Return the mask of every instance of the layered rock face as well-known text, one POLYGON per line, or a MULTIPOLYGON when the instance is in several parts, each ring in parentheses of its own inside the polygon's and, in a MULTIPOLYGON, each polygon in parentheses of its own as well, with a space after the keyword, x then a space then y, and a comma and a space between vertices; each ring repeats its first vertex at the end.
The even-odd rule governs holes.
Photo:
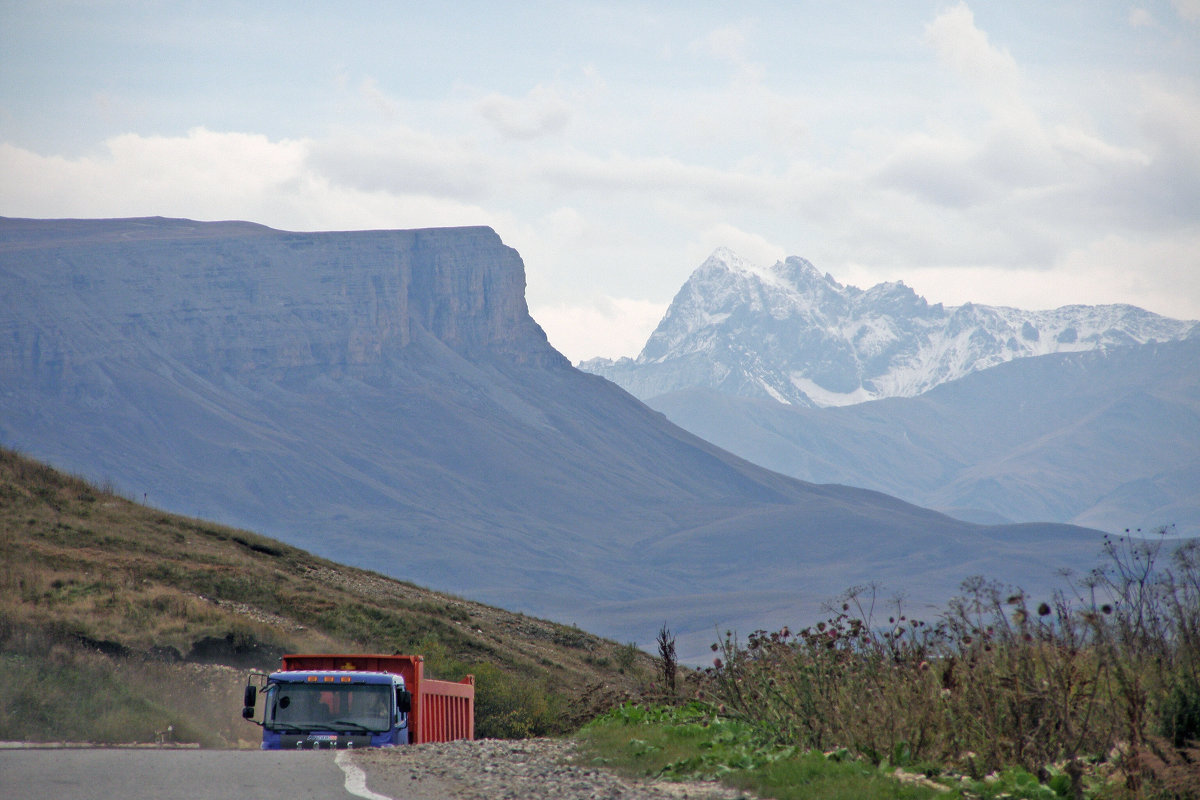
POLYGON ((563 361, 528 314, 520 256, 488 228, 300 234, 283 232, 245 223, 198 223, 182 220, 136 219, 61 223, 7 219, 0 227, 0 263, 7 295, 0 313, 0 371, 37 377, 43 390, 85 392, 101 403, 110 385, 97 365, 114 357, 173 361, 199 375, 275 381, 315 372, 369 378, 384 371, 389 360, 424 331, 464 357, 508 357, 517 362, 554 363, 563 361))

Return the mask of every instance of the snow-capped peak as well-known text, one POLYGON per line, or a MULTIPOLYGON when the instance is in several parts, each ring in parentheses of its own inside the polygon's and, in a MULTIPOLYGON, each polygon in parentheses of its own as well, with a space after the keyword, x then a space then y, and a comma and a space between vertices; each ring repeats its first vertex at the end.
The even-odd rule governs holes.
POLYGON ((721 246, 688 278, 636 360, 613 362, 598 358, 580 366, 612 379, 643 399, 698 385, 737 395, 759 396, 802 405, 841 405, 894 396, 914 396, 953 379, 1017 358, 1200 336, 1200 324, 1168 319, 1131 306, 1070 306, 1050 311, 1029 311, 967 303, 957 308, 931 304, 902 282, 882 283, 865 290, 843 285, 795 255, 768 267, 759 267, 721 246))
POLYGON ((781 282, 781 276, 772 268, 760 266, 742 257, 727 247, 722 246, 717 248, 693 274, 692 279, 706 280, 718 275, 726 274, 738 278, 749 278, 775 285, 786 285, 786 282, 781 282))

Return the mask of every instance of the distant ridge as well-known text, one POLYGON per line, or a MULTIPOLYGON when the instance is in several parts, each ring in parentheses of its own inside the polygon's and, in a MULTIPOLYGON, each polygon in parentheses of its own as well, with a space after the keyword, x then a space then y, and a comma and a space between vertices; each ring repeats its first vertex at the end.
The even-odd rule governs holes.
POLYGON ((493 604, 578 625, 618 640, 648 643, 665 620, 680 636, 681 652, 704 653, 717 625, 752 628, 813 618, 824 600, 851 585, 875 580, 909 593, 914 604, 943 602, 968 575, 982 574, 1037 590, 1053 583, 1058 567, 1089 567, 1099 545, 1098 532, 1061 525, 976 527, 871 491, 798 482, 740 460, 669 423, 613 384, 570 367, 527 313, 521 257, 488 228, 295 234, 242 224, 139 219, 104 221, 0 221, 0 442, 170 510, 256 530, 327 557, 493 604))

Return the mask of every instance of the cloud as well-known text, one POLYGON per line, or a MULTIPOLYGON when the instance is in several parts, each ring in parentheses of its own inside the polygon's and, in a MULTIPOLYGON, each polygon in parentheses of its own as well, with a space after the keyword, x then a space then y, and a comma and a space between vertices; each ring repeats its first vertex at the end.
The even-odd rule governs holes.
POLYGON ((1124 109, 1123 126, 1100 133, 1086 125, 1088 119, 1068 103, 1045 104, 1047 110, 1036 113, 1021 92, 1020 70, 1010 54, 991 45, 964 3, 938 16, 927 28, 926 41, 937 51, 939 59, 982 91, 956 102, 945 117, 928 120, 924 130, 899 134, 892 144, 877 142, 876 163, 862 171, 863 210, 850 209, 851 224, 862 232, 859 241, 846 244, 844 257, 861 262, 904 259, 915 268, 945 266, 1046 270, 1057 268, 1068 254, 1110 235, 1148 243, 1164 233, 1193 226, 1200 217, 1200 103, 1186 85, 1168 87, 1164 80, 1144 75, 1137 84, 1110 87, 1111 103, 1124 109))
POLYGON ((1140 7, 1136 7, 1130 10, 1129 19, 1129 24, 1135 28, 1143 28, 1154 27, 1157 23, 1152 14, 1144 8, 1140 7))
MULTIPOLYGON (((381 89, 375 79, 367 76, 360 84, 359 93, 366 101, 387 119, 393 119, 397 117, 400 111, 398 103, 381 89)), ((338 82, 345 81, 341 77, 338 82)))
POLYGON ((764 66, 747 58, 746 53, 749 38, 748 33, 753 24, 744 20, 741 24, 720 27, 712 30, 702 37, 692 41, 688 47, 689 52, 708 56, 731 65, 737 69, 737 75, 741 80, 756 81, 762 78, 765 72, 764 66))
POLYGON ((987 35, 975 25, 974 15, 964 2, 940 14, 925 29, 925 41, 932 46, 942 62, 958 75, 967 81, 988 100, 994 111, 1002 109, 1017 111, 1024 107, 1019 98, 1020 72, 1015 60, 1008 50, 992 46, 987 35))
POLYGON ((204 219, 244 219, 295 230, 489 224, 499 217, 480 208, 448 198, 415 192, 407 195, 370 190, 347 184, 319 169, 320 160, 309 157, 318 148, 312 140, 272 140, 264 135, 220 132, 195 127, 184 136, 169 137, 126 134, 108 139, 98 153, 74 159, 45 156, 8 144, 0 144, 0 175, 6 176, 0 194, 0 214, 17 216, 86 217, 162 215, 204 219))
POLYGON ((760 266, 768 266, 786 258, 789 254, 784 247, 770 241, 764 236, 742 230, 728 223, 722 223, 704 230, 697 241, 689 244, 688 250, 697 266, 719 247, 723 246, 727 247, 751 263, 760 266))
POLYGON ((882 186, 902 191, 938 205, 952 207, 972 206, 995 194, 995 189, 970 166, 978 152, 977 145, 964 137, 952 134, 937 136, 926 133, 914 133, 900 140, 894 151, 887 156, 877 172, 876 179, 882 186))
POLYGON ((565 129, 572 117, 572 109, 556 90, 539 84, 523 98, 515 98, 497 93, 488 94, 477 103, 478 113, 504 136, 516 139, 529 140, 557 133, 565 129))
POLYGON ((756 202, 771 192, 777 180, 770 176, 685 162, 675 158, 666 156, 636 157, 620 154, 601 157, 572 150, 551 153, 532 163, 532 175, 561 191, 594 190, 628 192, 682 192, 716 201, 756 202))
POLYGON ((746 60, 744 55, 747 39, 745 31, 733 26, 727 26, 710 31, 704 36, 690 43, 689 48, 692 52, 703 53, 710 55, 730 63, 738 64, 746 60))
POLYGON ((364 191, 383 191, 404 195, 428 195, 475 203, 488 195, 499 178, 496 161, 469 138, 442 136, 394 124, 370 131, 342 133, 309 143, 307 150, 309 166, 335 182, 364 191))
POLYGON ((1152 244, 1115 234, 1105 235, 1063 254, 1052 269, 981 266, 966 268, 910 268, 886 274, 856 266, 834 277, 864 287, 881 280, 902 279, 930 302, 951 305, 975 302, 1029 309, 1044 309, 1065 304, 1094 304, 1129 303, 1172 318, 1193 319, 1199 315, 1192 299, 1200 294, 1200 272, 1193 268, 1195 252, 1200 252, 1200 234, 1193 232, 1160 239, 1152 244))
POLYGON ((1183 19, 1190 22, 1200 21, 1200 0, 1171 0, 1171 4, 1175 9, 1178 15, 1183 19))
POLYGON ((604 296, 586 304, 549 304, 531 308, 531 314, 546 332, 551 344, 575 363, 594 357, 616 358, 637 355, 667 310, 668 304, 635 299, 604 296))

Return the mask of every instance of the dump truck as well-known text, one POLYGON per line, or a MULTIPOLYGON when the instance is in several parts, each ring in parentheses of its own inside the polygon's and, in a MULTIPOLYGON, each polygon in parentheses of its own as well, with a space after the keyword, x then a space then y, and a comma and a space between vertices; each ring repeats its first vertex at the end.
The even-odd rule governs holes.
POLYGON ((474 677, 469 675, 458 683, 425 678, 423 656, 407 655, 351 654, 284 654, 278 672, 251 672, 244 691, 243 717, 263 728, 263 750, 290 749, 337 749, 390 746, 474 738, 474 677), (262 700, 261 719, 256 718, 260 696, 262 700))

